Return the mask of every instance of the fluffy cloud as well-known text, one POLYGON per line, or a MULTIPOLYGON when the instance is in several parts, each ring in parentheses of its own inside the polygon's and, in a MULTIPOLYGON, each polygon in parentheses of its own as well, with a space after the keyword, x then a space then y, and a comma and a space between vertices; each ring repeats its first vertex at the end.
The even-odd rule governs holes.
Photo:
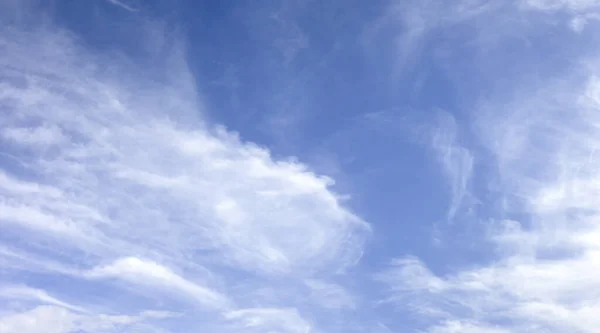
MULTIPOLYGON (((235 133, 203 121, 203 107, 177 43, 157 47, 170 52, 156 56, 152 71, 119 58, 89 53, 74 41, 75 37, 51 25, 29 30, 17 24, 2 26, 0 68, 0 143, 3 148, 0 165, 0 243, 0 261, 3 277, 22 279, 25 273, 34 274, 35 285, 44 285, 44 279, 65 278, 84 289, 51 287, 58 294, 85 299, 87 287, 106 291, 107 296, 123 292, 135 299, 162 300, 193 299, 192 310, 212 314, 205 322, 219 327, 287 330, 291 332, 307 332, 312 327, 304 322, 294 300, 279 299, 276 305, 253 304, 246 310, 247 295, 227 293, 243 276, 248 282, 241 290, 269 287, 269 279, 277 279, 296 286, 323 273, 341 273, 360 258, 364 239, 370 232, 369 226, 341 204, 337 194, 330 190, 333 180, 317 175, 294 159, 273 158, 268 149, 243 140, 235 133)), ((94 307, 85 314, 37 289, 4 289, 4 297, 19 297, 18 304, 47 304, 3 314, 0 332, 104 332, 126 323, 118 315, 129 308, 141 311, 133 301, 126 306, 113 303, 110 317, 94 307)), ((336 295, 343 295, 343 289, 323 284, 336 295)), ((141 314, 136 321, 148 321, 149 316, 141 314)), ((106 302, 95 306, 108 308, 106 302)))

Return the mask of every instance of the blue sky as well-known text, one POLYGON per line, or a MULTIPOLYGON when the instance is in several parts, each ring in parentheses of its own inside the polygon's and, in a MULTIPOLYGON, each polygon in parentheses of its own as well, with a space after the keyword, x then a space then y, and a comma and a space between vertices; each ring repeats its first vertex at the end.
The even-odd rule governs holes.
POLYGON ((4 0, 0 7, 0 333, 208 332, 313 333, 346 332, 391 333, 448 333, 595 332, 600 325, 600 180, 596 147, 600 145, 600 36, 600 0, 317 1, 174 1, 110 0, 64 1, 4 0))

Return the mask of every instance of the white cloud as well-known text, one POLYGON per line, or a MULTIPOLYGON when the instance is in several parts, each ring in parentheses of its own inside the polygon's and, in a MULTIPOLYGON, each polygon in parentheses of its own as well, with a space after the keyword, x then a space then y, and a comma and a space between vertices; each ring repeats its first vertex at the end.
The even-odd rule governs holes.
MULTIPOLYGON (((353 262, 360 255, 361 239, 368 229, 365 223, 341 206, 335 194, 328 190, 330 180, 314 174, 297 162, 273 160, 266 149, 243 141, 222 129, 210 130, 200 121, 181 123, 176 117, 195 118, 195 98, 158 86, 131 87, 117 81, 75 68, 80 56, 76 47, 50 34, 41 44, 49 48, 54 40, 55 47, 50 55, 41 50, 30 50, 35 41, 26 47, 15 42, 17 38, 34 39, 39 37, 13 33, 3 37, 8 56, 4 60, 20 70, 41 73, 28 79, 26 85, 20 87, 4 83, 3 93, 8 116, 2 120, 4 132, 35 132, 39 126, 59 128, 65 141, 42 154, 16 156, 30 168, 43 171, 36 177, 53 181, 43 186, 62 193, 69 201, 69 211, 50 211, 26 201, 23 192, 11 193, 10 205, 4 204, 4 222, 13 222, 41 232, 53 231, 69 243, 79 235, 93 238, 103 246, 113 248, 111 238, 142 246, 151 244, 162 252, 191 253, 197 248, 214 249, 225 255, 228 265, 272 274, 323 268, 325 263, 341 268, 353 262), (74 219, 74 207, 80 207, 97 215, 74 219), (37 53, 49 58, 43 63, 30 59, 37 53), (96 220, 110 215, 114 218, 99 225, 96 220), (67 91, 74 96, 69 99, 54 91, 67 91), (160 92, 160 98, 147 90, 160 92), (47 76, 57 77, 50 81, 47 76)), ((40 142, 11 135, 10 150, 38 149, 40 142)), ((58 200, 44 197, 45 203, 55 208, 58 200)), ((15 75, 7 66, 7 75, 15 75)))
POLYGON ((310 290, 309 298, 316 304, 329 309, 352 309, 356 307, 357 301, 355 297, 347 290, 343 287, 337 284, 320 280, 312 279, 305 281, 305 283, 310 290))
POLYGON ((50 26, 31 30, 12 25, 0 37, 0 77, 0 143, 5 151, 0 157, 0 269, 5 277, 29 276, 33 281, 62 281, 54 297, 38 289, 11 288, 3 291, 6 298, 52 305, 3 314, 0 332, 100 332, 162 318, 160 311, 133 316, 117 314, 141 307, 136 301, 148 294, 160 306, 172 305, 191 308, 194 316, 206 316, 206 325, 282 330, 292 332, 308 332, 311 327, 294 308, 305 300, 282 297, 286 287, 313 281, 310 288, 341 298, 333 301, 314 300, 326 308, 348 307, 354 300, 347 290, 318 277, 342 273, 361 257, 364 239, 370 233, 369 225, 343 206, 337 194, 330 190, 333 180, 316 174, 295 159, 274 158, 267 148, 242 140, 236 133, 204 123, 202 106, 179 45, 153 45, 158 51, 151 70, 132 64, 119 57, 91 54, 75 43, 69 33, 50 26), (276 300, 257 305, 247 294, 228 293, 232 289, 245 291, 271 287, 271 279, 279 281, 276 300), (113 314, 88 313, 59 299, 85 299, 94 290, 89 301, 99 308, 110 308, 113 314), (172 298, 194 298, 199 306, 171 302, 172 298), (113 294, 128 301, 106 304, 113 294), (129 288, 114 288, 125 282, 129 288))
POLYGON ((40 127, 32 128, 7 128, 2 131, 2 134, 6 139, 17 142, 25 142, 31 145, 37 145, 46 146, 58 144, 62 142, 65 138, 59 128, 55 126, 49 126, 41 125, 40 127))
POLYGON ((364 127, 374 130, 376 134, 388 136, 396 140, 413 143, 426 148, 433 156, 432 160, 439 164, 441 171, 446 180, 446 186, 450 199, 447 205, 446 220, 453 220, 460 211, 470 207, 473 198, 470 190, 472 173, 475 161, 473 154, 463 143, 464 139, 458 134, 465 130, 457 125, 455 117, 443 110, 420 110, 416 112, 398 109, 390 109, 369 113, 360 118, 360 127, 362 131, 364 127), (421 118, 423 114, 427 115, 426 119, 421 118))
POLYGON ((118 315, 120 316, 99 314, 91 315, 74 313, 65 308, 58 306, 53 306, 46 305, 39 306, 23 312, 7 313, 0 314, 0 333, 12 333, 16 332, 29 333, 74 333, 78 332, 103 333, 126 331, 135 332, 141 331, 146 332, 167 332, 159 328, 148 325, 143 323, 144 320, 171 317, 175 314, 149 311, 133 316, 118 315))
POLYGON ((596 0, 527 0, 523 2, 524 6, 523 7, 529 10, 534 10, 548 12, 566 12, 571 17, 569 25, 575 32, 582 32, 591 21, 600 19, 600 1, 596 0))
POLYGON ((450 184, 451 194, 451 200, 448 212, 448 218, 452 220, 461 207, 465 198, 469 193, 469 184, 474 163, 474 159, 470 151, 459 143, 457 136, 457 125, 455 120, 450 114, 444 113, 440 113, 438 124, 436 124, 432 135, 431 144, 436 153, 450 184))
POLYGON ((0 286, 0 298, 9 299, 24 300, 35 301, 47 304, 52 305, 58 306, 72 311, 79 312, 86 312, 83 308, 69 304, 53 297, 49 295, 46 291, 21 285, 9 285, 5 286, 0 286))
POLYGON ((486 325, 482 325, 478 323, 469 322, 453 321, 449 321, 437 326, 433 327, 426 332, 429 333, 511 333, 512 331, 504 329, 499 327, 495 327, 486 325))
POLYGON ((134 12, 138 10, 138 9, 131 5, 126 2, 118 0, 107 0, 108 2, 112 4, 120 7, 131 12, 134 12))
POLYGON ((90 271, 83 274, 90 278, 111 278, 122 279, 131 283, 159 289, 170 293, 175 292, 193 298, 200 303, 207 307, 219 309, 228 307, 230 302, 225 296, 208 288, 189 281, 175 273, 169 269, 154 262, 142 260, 134 257, 128 257, 117 260, 109 265, 94 268, 90 271))
POLYGON ((381 52, 380 48, 373 44, 383 35, 391 30, 395 37, 391 44, 388 38, 383 39, 385 45, 392 45, 396 61, 392 66, 391 70, 398 75, 402 73, 419 59, 422 54, 427 39, 438 30, 479 18, 502 7, 504 3, 482 0, 469 0, 451 1, 429 0, 414 2, 391 0, 377 19, 368 25, 362 35, 363 45, 371 51, 381 52))
MULTIPOLYGON (((315 175, 297 162, 273 159, 265 148, 241 141, 237 136, 222 129, 208 129, 194 113, 198 110, 192 87, 176 91, 172 88, 143 82, 126 83, 106 74, 97 74, 92 67, 95 60, 60 34, 26 34, 11 30, 1 38, 7 56, 2 61, 3 75, 16 76, 16 70, 33 74, 19 78, 24 84, 14 85, 7 81, 2 84, 3 108, 7 112, 2 121, 2 130, 13 155, 36 174, 28 181, 6 171, 2 175, 3 183, 14 185, 4 193, 2 222, 25 227, 38 234, 54 233, 61 241, 56 245, 83 247, 99 256, 118 254, 130 245, 136 254, 150 248, 171 255, 190 255, 199 250, 214 250, 225 257, 224 263, 239 268, 267 273, 308 272, 332 265, 340 269, 354 262, 360 254, 361 240, 369 229, 364 222, 340 205, 337 196, 328 189, 331 180, 315 175), (49 127, 61 140, 46 140, 49 127), (78 67, 84 59, 91 59, 90 65, 78 67), (30 201, 30 193, 40 197, 30 201), (43 62, 35 56, 44 56, 43 62), (95 241, 95 247, 86 248, 95 241), (18 40, 30 40, 24 44, 18 40)), ((192 83, 177 81, 173 85, 187 85, 192 83)))
POLYGON ((390 270, 384 274, 378 276, 378 279, 390 284, 394 291, 400 292, 421 290, 437 292, 447 288, 446 282, 433 275, 416 257, 407 257, 393 260, 390 266, 390 270), (395 284, 394 281, 403 281, 403 284, 395 284))
POLYGON ((27 252, 14 249, 14 247, 0 246, 0 265, 7 270, 26 272, 58 273, 68 276, 74 276, 79 274, 79 271, 68 264, 63 264, 55 260, 49 259, 43 256, 37 256, 27 252))
POLYGON ((586 13, 578 15, 571 19, 570 26, 574 31, 579 33, 583 31, 585 28, 590 22, 591 21, 595 21, 600 20, 600 13, 586 13))
POLYGON ((0 333, 7 333, 19 332, 28 333, 67 333, 74 332, 77 328, 77 322, 78 315, 74 314, 63 308, 50 306, 41 306, 26 312, 0 316, 0 333))
POLYGON ((525 0, 526 5, 539 10, 554 10, 567 9, 571 11, 581 11, 593 9, 597 9, 600 5, 600 1, 596 0, 525 0))
POLYGON ((486 101, 478 111, 480 134, 498 163, 498 177, 495 188, 509 198, 512 204, 504 206, 503 215, 524 216, 523 220, 495 222, 489 226, 489 241, 497 250, 497 259, 476 267, 457 269, 444 275, 436 275, 421 261, 415 258, 399 259, 378 277, 389 286, 392 300, 421 314, 434 325, 428 325, 428 332, 566 332, 596 332, 599 324, 590 314, 599 311, 600 279, 597 273, 600 254, 597 243, 600 227, 599 183, 596 150, 600 143, 599 125, 598 72, 596 66, 582 66, 567 76, 543 82, 539 87, 521 86, 512 103, 486 101))
POLYGON ((250 308, 246 309, 242 309, 229 312, 224 315, 226 319, 236 322, 247 331, 265 332, 308 333, 313 331, 310 324, 302 318, 296 309, 262 308, 250 308))

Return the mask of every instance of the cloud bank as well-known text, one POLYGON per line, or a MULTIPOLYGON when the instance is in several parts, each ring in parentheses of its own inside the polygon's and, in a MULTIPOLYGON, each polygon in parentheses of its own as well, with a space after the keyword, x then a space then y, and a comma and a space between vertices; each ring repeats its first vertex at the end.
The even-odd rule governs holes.
MULTIPOLYGON (((238 135, 222 127, 209 125, 203 119, 203 106, 177 43, 162 46, 161 53, 148 55, 155 60, 153 68, 140 66, 113 54, 89 53, 70 33, 50 25, 28 29, 21 25, 4 23, 0 41, 0 111, 1 170, 0 175, 1 276, 0 297, 11 305, 0 313, 0 332, 111 332, 117 330, 161 332, 164 328, 161 320, 172 316, 157 316, 166 309, 193 314, 206 313, 205 325, 223 331, 271 330, 290 332, 315 331, 304 315, 312 316, 306 304, 322 302, 312 298, 303 303, 281 296, 272 302, 249 297, 251 290, 285 288, 325 289, 341 296, 344 290, 332 282, 312 282, 321 277, 342 273, 361 257, 363 242, 370 232, 370 226, 342 205, 337 194, 330 190, 333 180, 318 175, 296 160, 273 157, 267 148, 240 139, 238 135), (57 280, 71 281, 73 289, 47 282, 57 280), (129 294, 135 302, 112 302, 129 294), (21 287, 9 287, 9 280, 23 280, 21 287), (53 297, 50 293, 75 301, 76 306, 53 297), (89 290, 100 290, 103 295, 88 297, 89 290)), ((346 301, 329 305, 337 309, 352 303, 348 295, 346 301)))

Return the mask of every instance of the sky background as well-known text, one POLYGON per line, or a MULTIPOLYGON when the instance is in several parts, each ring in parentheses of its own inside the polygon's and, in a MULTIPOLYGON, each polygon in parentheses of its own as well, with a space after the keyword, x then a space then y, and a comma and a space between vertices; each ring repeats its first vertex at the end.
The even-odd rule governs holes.
POLYGON ((0 333, 210 332, 303 333, 357 332, 378 333, 592 333, 600 328, 600 169, 596 149, 600 141, 600 0, 424 0, 326 1, 304 0, 210 1, 110 0, 66 1, 0 0, 0 333))

